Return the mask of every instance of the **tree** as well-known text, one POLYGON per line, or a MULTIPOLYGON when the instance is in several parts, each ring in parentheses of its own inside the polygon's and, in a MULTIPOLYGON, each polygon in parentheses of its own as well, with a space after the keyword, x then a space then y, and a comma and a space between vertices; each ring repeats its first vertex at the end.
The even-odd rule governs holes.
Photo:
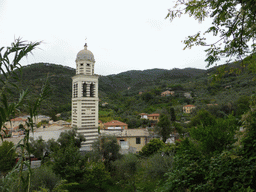
POLYGON ((104 164, 101 162, 90 162, 92 163, 88 163, 86 171, 83 177, 83 179, 81 183, 91 188, 95 188, 98 189, 94 191, 96 191, 100 190, 104 191, 104 186, 108 184, 106 183, 109 183, 111 179, 110 174, 106 169, 104 164))
POLYGON ((212 115, 207 111, 203 109, 201 110, 199 110, 196 115, 192 118, 190 123, 189 124, 190 127, 193 126, 201 125, 206 126, 211 125, 215 123, 215 117, 212 115))
POLYGON ((171 120, 172 122, 176 121, 176 117, 175 112, 173 107, 171 107, 170 110, 171 120))
POLYGON ((256 110, 255 112, 256 106, 256 97, 254 94, 251 98, 250 103, 250 109, 242 118, 242 122, 243 126, 245 129, 245 135, 243 139, 242 138, 243 151, 243 155, 247 157, 256 157, 256 147, 255 149, 256 143, 256 110))
POLYGON ((177 0, 174 9, 169 9, 169 12, 167 16, 172 21, 174 18, 179 17, 183 14, 188 14, 200 22, 204 21, 207 16, 213 19, 212 26, 203 33, 199 32, 195 35, 189 36, 184 41, 185 45, 184 49, 189 48, 196 45, 205 46, 210 47, 204 51, 208 52, 207 53, 207 57, 205 61, 207 61, 209 66, 219 60, 221 56, 230 57, 236 56, 240 59, 248 54, 255 53, 256 49, 256 45, 254 41, 256 40, 256 26, 255 28, 256 20, 256 8, 254 0, 218 0, 214 1, 198 0, 177 0), (212 33, 213 36, 217 36, 220 38, 213 43, 207 44, 206 39, 202 34, 205 35, 209 33, 212 33))
POLYGON ((15 159, 17 156, 17 155, 14 148, 13 149, 14 145, 12 142, 4 141, 0 147, 0 173, 1 171, 4 175, 5 174, 13 168, 15 164, 15 159))
POLYGON ((185 132, 186 134, 186 129, 184 127, 184 123, 182 127, 181 123, 173 122, 172 125, 173 125, 175 130, 179 135, 181 137, 185 136, 184 135, 185 132))
POLYGON ((209 124, 203 125, 205 124, 198 125, 195 129, 195 127, 191 129, 190 133, 192 138, 196 139, 196 140, 201 142, 201 147, 203 151, 209 154, 214 152, 216 151, 220 153, 222 151, 229 145, 233 144, 236 140, 234 136, 235 136, 235 132, 238 130, 237 121, 235 117, 229 114, 228 118, 224 119, 220 118, 216 120, 213 124, 209 124))
POLYGON ((104 163, 107 169, 109 170, 111 167, 111 162, 115 161, 120 158, 120 152, 119 154, 120 147, 117 141, 116 137, 112 136, 101 136, 93 145, 93 151, 97 154, 93 154, 100 157, 97 158, 100 158, 104 160, 104 163))
POLYGON ((66 131, 65 132, 61 132, 61 133, 57 141, 59 142, 61 148, 64 148, 72 143, 75 146, 79 148, 81 147, 81 144, 84 140, 85 142, 85 137, 83 135, 79 134, 77 134, 77 129, 72 128, 74 129, 66 131))
POLYGON ((240 97, 239 97, 235 103, 235 113, 237 117, 238 117, 242 115, 246 112, 249 111, 250 107, 249 106, 250 97, 248 96, 244 95, 240 97))
POLYGON ((146 92, 141 95, 141 96, 144 101, 148 102, 152 99, 154 98, 152 94, 150 92, 146 92))
POLYGON ((138 163, 138 159, 135 154, 130 153, 129 154, 122 156, 124 157, 112 163, 113 166, 115 170, 115 178, 120 181, 118 182, 124 183, 131 187, 130 191, 136 191, 136 185, 135 187, 136 182, 136 178, 135 176, 137 171, 138 163))
POLYGON ((138 173, 136 184, 140 190, 141 191, 155 191, 155 189, 160 182, 166 179, 165 174, 166 173, 172 170, 173 164, 173 156, 171 155, 164 155, 161 153, 157 153, 147 158, 143 158, 140 163, 138 167, 137 175, 138 173))
POLYGON ((160 140, 155 138, 155 139, 150 140, 150 142, 145 145, 140 152, 141 155, 146 156, 147 156, 147 157, 152 155, 159 151, 161 149, 165 146, 164 142, 160 140))
POLYGON ((35 176, 31 178, 31 190, 34 191, 43 191, 42 188, 44 188, 49 189, 46 191, 53 191, 53 190, 56 186, 60 182, 61 178, 55 174, 50 166, 45 166, 43 165, 38 168, 34 168, 33 171, 33 175, 35 176))
POLYGON ((41 136, 36 140, 35 140, 32 138, 30 138, 30 149, 32 154, 37 158, 41 159, 43 156, 45 151, 46 145, 45 141, 41 138, 43 137, 41 136))
POLYGON ((171 124, 171 123, 167 115, 163 114, 161 114, 159 119, 159 123, 158 121, 156 128, 155 126, 155 131, 162 137, 164 144, 165 142, 168 138, 169 138, 172 131, 171 124))
POLYGON ((66 179, 70 182, 78 181, 82 180, 84 174, 86 169, 85 163, 86 159, 82 157, 81 153, 79 152, 79 148, 71 144, 63 148, 61 148, 57 151, 51 154, 51 158, 52 157, 54 162, 52 167, 54 172, 58 175, 65 179, 66 179))

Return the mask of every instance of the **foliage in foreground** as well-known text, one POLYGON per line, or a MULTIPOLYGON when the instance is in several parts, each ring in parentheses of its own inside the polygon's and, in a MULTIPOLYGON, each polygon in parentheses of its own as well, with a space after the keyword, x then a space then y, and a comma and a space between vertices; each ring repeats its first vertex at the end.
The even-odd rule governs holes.
POLYGON ((14 144, 12 142, 4 141, 3 141, 0 147, 0 172, 4 173, 2 174, 4 175, 14 167, 17 154, 14 149, 14 144))
POLYGON ((255 53, 256 48, 256 44, 254 43, 256 39, 256 31, 255 26, 256 20, 255 11, 256 13, 255 1, 222 0, 210 1, 200 0, 196 0, 192 1, 188 0, 183 1, 177 0, 175 5, 173 9, 169 9, 168 17, 172 20, 177 17, 181 16, 183 14, 188 14, 196 19, 200 22, 202 22, 208 17, 212 18, 212 25, 206 31, 201 33, 200 31, 194 35, 188 36, 186 40, 184 40, 185 48, 190 48, 193 46, 204 46, 208 47, 205 51, 207 52, 207 56, 206 60, 209 66, 218 61, 222 57, 230 58, 235 55, 239 60, 250 53, 255 53), (207 43, 204 35, 208 34, 210 33, 214 36, 218 36, 217 40, 213 43, 207 43))
POLYGON ((256 118, 254 110, 255 106, 255 98, 251 97, 251 110, 244 115, 242 119, 244 127, 246 131, 241 137, 241 133, 234 134, 236 121, 233 121, 231 117, 222 120, 221 124, 224 131, 220 130, 214 133, 209 130, 210 127, 214 128, 213 131, 215 131, 215 124, 209 124, 207 128, 199 130, 192 130, 193 134, 191 134, 192 138, 187 138, 180 143, 177 147, 177 151, 174 160, 174 169, 166 174, 168 178, 156 191, 256 191, 256 157, 254 148, 256 135, 254 121, 255 123, 256 118), (200 135, 202 131, 208 132, 212 137, 208 135, 200 135), (218 145, 218 139, 222 139, 223 145, 218 145), (224 145, 227 141, 229 143, 229 147, 224 145), (214 147, 210 147, 211 141, 214 147), (239 138, 237 142, 234 137, 239 138), (195 140, 191 139, 194 137, 195 140), (215 137, 215 139, 210 139, 215 137))

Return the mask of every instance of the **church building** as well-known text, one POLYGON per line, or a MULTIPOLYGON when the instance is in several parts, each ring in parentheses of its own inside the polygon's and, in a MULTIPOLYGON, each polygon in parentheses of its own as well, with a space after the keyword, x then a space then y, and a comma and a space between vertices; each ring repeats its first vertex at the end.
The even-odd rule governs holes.
POLYGON ((77 132, 82 134, 86 137, 86 141, 82 143, 81 150, 84 151, 88 151, 92 150, 92 143, 98 139, 98 101, 99 103, 98 94, 98 75, 94 75, 94 65, 95 63, 94 56, 91 51, 87 50, 87 44, 85 44, 84 49, 78 52, 76 59, 76 75, 72 79, 72 127, 78 128, 77 132))

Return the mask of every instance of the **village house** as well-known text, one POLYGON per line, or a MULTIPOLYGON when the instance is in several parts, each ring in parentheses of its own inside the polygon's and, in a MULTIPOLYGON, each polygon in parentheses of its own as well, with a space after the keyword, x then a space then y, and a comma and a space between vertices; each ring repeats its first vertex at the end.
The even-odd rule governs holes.
POLYGON ((207 107, 211 107, 218 106, 218 104, 207 104, 206 103, 207 107))
POLYGON ((184 95, 184 97, 188 99, 192 99, 191 93, 187 92, 185 92, 184 95))
POLYGON ((149 114, 148 117, 149 120, 158 122, 159 120, 160 114, 158 113, 152 113, 154 114, 149 114))
POLYGON ((164 97, 169 96, 173 96, 175 92, 174 91, 170 91, 168 90, 163 92, 162 91, 161 96, 164 97))
POLYGON ((151 125, 151 127, 154 127, 159 121, 160 114, 158 113, 149 114, 143 113, 138 114, 141 116, 141 119, 148 119, 150 121, 151 125))
POLYGON ((4 130, 5 134, 1 133, 3 135, 11 135, 13 137, 17 137, 24 134, 23 130, 20 129, 20 125, 21 126, 25 128, 26 127, 26 123, 27 119, 25 118, 20 117, 16 117, 16 118, 9 120, 11 121, 6 122, 4 126, 7 128, 5 129, 1 129, 4 130))
POLYGON ((150 114, 149 113, 148 118, 151 124, 151 127, 157 126, 156 125, 159 121, 160 114, 158 113, 152 113, 154 114, 150 114))
POLYGON ((183 107, 183 112, 186 113, 190 113, 197 107, 193 105, 186 105, 184 106, 183 107))
MULTIPOLYGON (((71 128, 71 123, 68 122, 63 120, 55 121, 51 121, 53 120, 49 121, 48 126, 49 127, 59 126, 67 128, 71 128)), ((44 127, 43 128, 47 127, 47 125, 44 127)))
POLYGON ((101 133, 102 136, 106 136, 108 135, 115 136, 121 148, 120 151, 122 154, 133 153, 138 153, 149 141, 149 133, 147 129, 127 129, 123 130, 116 130, 112 131, 108 130, 102 130, 101 133))
POLYGON ((105 102, 103 103, 102 104, 103 108, 104 107, 108 105, 108 104, 109 103, 105 102))
POLYGON ((103 129, 104 125, 102 121, 100 120, 98 120, 98 127, 101 129, 103 129))
POLYGON ((148 119, 148 114, 144 113, 140 113, 139 115, 141 116, 141 119, 148 119))
MULTIPOLYGON (((38 115, 34 117, 33 116, 33 121, 35 124, 39 124, 38 123, 43 121, 48 122, 50 121, 50 117, 48 116, 42 115, 38 115)), ((27 115, 22 117, 20 118, 22 118, 26 120, 27 120, 27 118, 31 116, 27 115)))
POLYGON ((104 124, 103 129, 112 130, 119 130, 128 129, 128 124, 121 122, 117 120, 112 120, 112 121, 105 123, 104 124))
POLYGON ((27 118, 18 117, 13 119, 12 119, 9 121, 5 123, 5 127, 8 129, 14 129, 15 127, 19 127, 19 125, 21 125, 25 126, 26 124, 26 122, 27 118))

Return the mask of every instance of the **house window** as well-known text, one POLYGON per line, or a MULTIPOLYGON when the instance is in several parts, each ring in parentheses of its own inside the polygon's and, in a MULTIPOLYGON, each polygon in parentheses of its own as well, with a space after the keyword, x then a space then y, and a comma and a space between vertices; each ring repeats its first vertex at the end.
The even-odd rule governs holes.
POLYGON ((83 66, 83 63, 81 63, 80 66, 83 66))
POLYGON ((88 67, 90 67, 90 64, 87 64, 88 67))
POLYGON ((140 137, 136 137, 136 144, 141 144, 141 138, 140 137))

